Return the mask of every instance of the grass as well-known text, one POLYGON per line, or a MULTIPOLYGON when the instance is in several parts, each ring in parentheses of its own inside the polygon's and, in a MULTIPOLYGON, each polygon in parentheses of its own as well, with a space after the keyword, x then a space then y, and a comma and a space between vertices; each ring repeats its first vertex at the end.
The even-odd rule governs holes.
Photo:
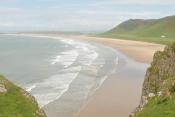
POLYGON ((174 34, 175 28, 175 16, 168 16, 170 17, 165 17, 160 19, 150 20, 139 20, 137 19, 133 20, 129 20, 124 22, 120 24, 116 27, 108 31, 101 34, 98 34, 97 36, 114 38, 118 38, 128 40, 142 41, 155 43, 162 44, 170 44, 174 42, 175 42, 175 32, 174 34), (161 38, 161 36, 165 36, 165 38, 161 38))
POLYGON ((38 107, 37 103, 34 103, 31 99, 27 97, 22 93, 22 89, 16 86, 7 80, 2 76, 0 76, 0 81, 3 81, 3 83, 5 86, 7 90, 7 93, 1 93, 0 96, 0 117, 44 117, 36 112, 38 111, 38 107))
POLYGON ((175 39, 171 38, 163 38, 149 37, 145 37, 130 35, 125 35, 127 34, 123 35, 111 34, 107 35, 96 35, 99 36, 109 38, 114 38, 118 39, 129 40, 140 41, 153 43, 162 44, 168 45, 173 43, 174 41, 175 43, 175 39))
POLYGON ((171 95, 173 96, 171 98, 159 97, 155 97, 150 99, 149 102, 144 108, 141 112, 137 113, 136 113, 135 117, 175 117, 175 95, 171 95))

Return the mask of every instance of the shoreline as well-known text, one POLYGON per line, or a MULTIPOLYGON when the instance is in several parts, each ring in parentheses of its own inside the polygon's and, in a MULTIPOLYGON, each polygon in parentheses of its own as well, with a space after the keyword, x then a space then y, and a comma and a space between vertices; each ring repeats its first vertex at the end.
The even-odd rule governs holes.
MULTIPOLYGON (((76 117, 108 117, 106 116, 113 117, 117 117, 115 116, 124 117, 128 117, 129 115, 135 108, 139 104, 141 93, 143 79, 145 70, 147 69, 143 68, 140 72, 144 72, 141 75, 136 73, 127 73, 130 74, 129 76, 125 73, 129 71, 128 70, 127 68, 118 74, 113 74, 108 78, 107 78, 101 86, 86 102, 76 117), (130 98, 127 97, 130 96, 130 98)), ((61 37, 65 38, 78 40, 83 41, 90 41, 102 44, 102 45, 110 47, 117 50, 137 62, 150 64, 152 60, 154 52, 158 50, 163 50, 164 46, 165 45, 154 44, 152 43, 133 41, 128 40, 112 39, 94 37, 71 35, 66 36, 64 35, 60 35, 38 34, 32 34, 28 36, 46 36, 52 38, 56 38, 54 39, 61 37)), ((135 67, 140 67, 140 65, 139 65, 135 67)))
MULTIPOLYGON (((143 81, 146 70, 145 68, 141 68, 143 69, 139 71, 143 73, 140 74, 142 75, 135 73, 128 73, 129 75, 130 76, 126 75, 126 71, 127 73, 128 71, 127 67, 125 71, 124 69, 121 73, 117 74, 113 74, 109 77, 108 77, 97 91, 90 97, 87 100, 85 104, 81 109, 77 116, 75 117, 124 117, 128 117, 131 112, 139 105, 143 81)), ((112 39, 93 37, 83 36, 79 36, 75 35, 77 36, 60 36, 66 38, 82 40, 96 42, 101 44, 112 48, 115 49, 120 52, 137 62, 142 63, 150 64, 152 60, 154 53, 159 50, 161 51, 163 50, 165 46, 163 45, 150 43, 146 42, 132 41, 128 40, 112 39)), ((141 65, 139 63, 138 67, 139 69, 141 65)))
POLYGON ((56 35, 58 36, 73 39, 77 39, 83 41, 83 40, 88 41, 96 42, 101 44, 112 48, 117 50, 126 55, 130 58, 134 59, 134 60, 139 62, 144 63, 150 64, 152 61, 153 56, 156 51, 163 51, 165 45, 158 44, 146 42, 130 40, 126 40, 110 38, 94 37, 83 35, 56 35))
POLYGON ((98 43, 103 45, 106 46, 110 47, 124 54, 130 58, 133 59, 138 62, 150 64, 152 62, 153 56, 156 51, 163 51, 165 46, 165 45, 153 43, 145 42, 141 41, 127 40, 117 39, 111 38, 95 37, 84 35, 74 35, 56 34, 31 34, 33 33, 29 34, 21 33, 23 34, 16 34, 15 35, 19 35, 24 36, 43 37, 47 38, 46 37, 54 39, 58 39, 59 37, 63 38, 68 39, 78 40, 87 42, 89 41, 98 43))

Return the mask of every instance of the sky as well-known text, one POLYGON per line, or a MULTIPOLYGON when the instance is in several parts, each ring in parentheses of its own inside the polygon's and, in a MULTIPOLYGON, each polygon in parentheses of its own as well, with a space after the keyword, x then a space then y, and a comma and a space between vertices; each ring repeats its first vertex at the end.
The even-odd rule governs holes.
POLYGON ((171 15, 175 15, 175 0, 0 0, 0 32, 17 31, 66 31, 89 32, 102 32, 110 29, 122 22, 129 19, 155 19, 171 15))

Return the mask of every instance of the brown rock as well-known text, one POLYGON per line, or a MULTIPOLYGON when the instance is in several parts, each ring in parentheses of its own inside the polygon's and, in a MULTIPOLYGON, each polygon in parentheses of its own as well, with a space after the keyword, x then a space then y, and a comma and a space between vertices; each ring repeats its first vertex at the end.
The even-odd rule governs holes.
POLYGON ((6 93, 7 91, 7 90, 3 84, 0 84, 0 93, 6 93))

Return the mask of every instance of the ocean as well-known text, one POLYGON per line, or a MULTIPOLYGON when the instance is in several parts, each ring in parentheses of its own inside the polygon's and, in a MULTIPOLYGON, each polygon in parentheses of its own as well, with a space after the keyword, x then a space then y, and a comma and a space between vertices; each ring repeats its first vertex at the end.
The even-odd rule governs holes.
POLYGON ((6 77, 11 81, 17 85, 23 88, 34 96, 38 102, 40 107, 50 109, 55 109, 60 115, 60 117, 70 117, 74 115, 80 109, 87 99, 90 96, 98 89, 107 77, 118 69, 120 63, 124 64, 125 62, 122 55, 120 55, 114 50, 96 43, 90 42, 84 42, 76 40, 57 37, 57 39, 45 36, 36 37, 32 36, 16 35, 0 35, 0 73, 6 77), (54 104, 54 108, 51 108, 50 104, 54 104))

